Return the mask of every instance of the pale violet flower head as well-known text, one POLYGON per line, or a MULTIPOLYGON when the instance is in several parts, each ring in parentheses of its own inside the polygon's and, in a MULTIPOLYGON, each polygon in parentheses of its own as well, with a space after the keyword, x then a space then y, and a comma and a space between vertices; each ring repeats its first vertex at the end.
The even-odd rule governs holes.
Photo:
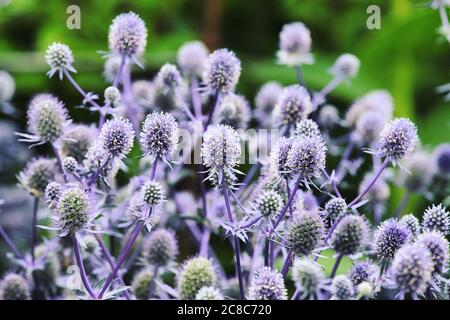
POLYGON ((449 213, 442 204, 437 205, 437 206, 433 204, 432 206, 428 207, 425 211, 423 215, 422 226, 423 230, 430 231, 436 231, 441 232, 444 236, 448 235, 450 228, 450 217, 449 213))
POLYGON ((342 79, 346 79, 355 77, 359 71, 360 63, 359 59, 353 54, 346 53, 339 56, 332 68, 331 73, 337 78, 342 79))
POLYGON ((449 143, 445 143, 440 145, 434 150, 433 155, 434 161, 437 168, 439 172, 445 175, 449 175, 450 173, 450 145, 449 143))
POLYGON ((310 54, 312 41, 309 29, 301 22, 293 22, 283 26, 279 36, 279 49, 277 52, 278 63, 290 66, 299 66, 303 64, 313 64, 313 57, 311 53, 310 54))
POLYGON ((322 298, 322 290, 327 289, 327 280, 324 272, 320 266, 312 261, 306 258, 299 259, 295 259, 292 268, 292 279, 295 283, 297 287, 300 291, 300 299, 307 299, 322 298))
POLYGON ((435 172, 436 172, 435 167, 432 163, 432 159, 431 155, 426 152, 422 150, 417 150, 408 158, 403 161, 402 162, 403 167, 407 169, 400 171, 399 182, 404 187, 408 190, 412 192, 426 193, 433 179, 435 172))
POLYGON ((429 250, 433 263, 433 275, 442 274, 448 271, 449 258, 449 243, 443 234, 439 232, 435 231, 427 231, 418 236, 416 243, 423 246, 429 250))
POLYGON ((156 77, 155 81, 155 85, 159 88, 164 88, 167 90, 172 90, 176 89, 182 85, 182 81, 183 81, 180 73, 176 66, 172 64, 168 63, 165 63, 161 68, 156 77))
POLYGON ((191 41, 183 44, 179 49, 177 55, 177 62, 183 74, 187 77, 201 77, 203 72, 204 64, 209 52, 207 48, 203 42, 199 41, 191 41))
POLYGON ((211 91, 227 93, 234 90, 238 82, 241 71, 241 61, 236 57, 235 53, 227 49, 219 49, 208 55, 205 63, 203 73, 203 80, 211 91))
POLYGON ((274 81, 270 81, 261 86, 255 98, 255 116, 261 125, 265 128, 269 127, 271 121, 272 113, 274 110, 279 97, 282 93, 283 89, 279 83, 274 81))
POLYGON ((382 90, 373 90, 368 93, 355 101, 351 106, 347 112, 345 118, 346 123, 351 126, 354 126, 361 115, 370 110, 378 113, 379 117, 382 117, 385 121, 389 121, 392 117, 393 113, 393 99, 391 95, 388 91, 382 90))
POLYGON ((134 58, 141 55, 144 51, 147 43, 147 29, 143 20, 136 14, 132 12, 121 14, 115 17, 109 28, 109 34, 108 38, 110 50, 114 53, 134 58))
POLYGON ((386 119, 379 116, 379 112, 369 110, 365 112, 357 119, 355 129, 353 133, 353 137, 359 144, 364 145, 373 145, 379 138, 379 136, 383 129, 386 123, 386 119))
POLYGON ((109 154, 113 158, 122 158, 126 156, 131 150, 133 146, 134 136, 135 134, 132 125, 128 119, 120 118, 108 120, 103 126, 98 137, 99 141, 103 147, 109 154))
POLYGON ((345 275, 337 275, 332 281, 331 285, 332 299, 339 300, 350 300, 354 298, 355 292, 353 285, 350 279, 345 275))
POLYGON ((48 47, 45 55, 45 59, 51 70, 46 74, 51 78, 55 73, 59 73, 59 78, 62 79, 64 71, 76 72, 72 65, 74 61, 73 54, 71 50, 67 45, 60 43, 53 43, 48 47))
POLYGON ((219 124, 228 125, 235 129, 246 129, 251 116, 250 106, 248 102, 245 97, 237 94, 230 93, 221 99, 214 113, 213 120, 214 123, 219 124))
POLYGON ((283 276, 279 272, 273 271, 268 267, 264 267, 257 271, 254 276, 251 282, 249 289, 249 299, 254 300, 287 300, 287 291, 285 287, 283 276))
POLYGON ((303 119, 298 122, 297 123, 295 128, 294 135, 300 137, 309 137, 320 136, 321 134, 318 124, 314 121, 310 119, 303 119))
POLYGON ((401 159, 408 157, 415 149, 418 142, 417 128, 415 124, 408 119, 404 118, 396 118, 387 124, 380 135, 379 144, 379 154, 386 157, 395 164, 401 159))
POLYGON ((384 221, 377 229, 374 235, 375 248, 375 252, 377 256, 383 263, 390 262, 393 258, 395 254, 399 249, 410 241, 410 237, 408 228, 402 223, 398 222, 396 218, 391 218, 391 219, 384 221))
POLYGON ((37 157, 39 158, 34 158, 29 161, 24 169, 19 173, 18 178, 20 185, 28 192, 35 197, 39 197, 43 195, 45 191, 48 184, 54 181, 57 172, 55 160, 42 157, 37 157))
POLYGON ((292 138, 280 137, 280 138, 275 145, 271 151, 269 161, 269 171, 271 175, 276 176, 280 176, 285 178, 291 176, 291 171, 287 161, 289 152, 292 146, 293 140, 292 138))
POLYGON ((308 92, 303 86, 297 85, 291 85, 283 89, 283 91, 278 100, 273 115, 274 119, 273 124, 277 126, 287 125, 288 126, 293 126, 299 121, 306 118, 313 110, 313 106, 311 100, 311 98, 308 92))

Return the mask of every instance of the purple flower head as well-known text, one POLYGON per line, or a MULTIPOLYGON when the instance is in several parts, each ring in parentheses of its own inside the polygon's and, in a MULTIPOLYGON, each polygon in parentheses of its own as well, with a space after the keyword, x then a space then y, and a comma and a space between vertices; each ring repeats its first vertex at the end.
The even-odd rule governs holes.
POLYGON ((432 278, 433 264, 429 250, 420 245, 408 244, 403 247, 396 253, 389 271, 391 277, 402 295, 409 293, 415 298, 419 295, 423 294, 428 287, 432 278))
POLYGON ((291 85, 283 89, 282 93, 278 100, 273 116, 275 125, 284 125, 293 126, 302 119, 304 119, 312 112, 313 108, 310 95, 305 88, 301 86, 296 84, 297 85, 291 85))
POLYGON ((177 62, 183 73, 187 77, 193 77, 191 76, 201 77, 203 72, 204 64, 209 52, 205 44, 200 41, 190 41, 182 45, 178 51, 177 56, 177 62))
POLYGON ((449 175, 450 173, 450 144, 447 143, 439 145, 435 150, 434 153, 434 160, 439 171, 441 173, 445 175, 449 175))
POLYGON ((292 251, 295 256, 307 256, 322 244, 325 233, 325 228, 323 219, 316 211, 301 211, 299 212, 295 212, 294 219, 288 228, 286 240, 287 245, 292 251))
POLYGON ((396 118, 386 125, 382 132, 381 132, 379 144, 379 151, 381 155, 387 157, 395 164, 399 160, 408 156, 414 151, 418 142, 417 129, 414 123, 412 123, 409 119, 403 118, 396 118))
POLYGON ((153 112, 147 116, 142 126, 142 130, 140 136, 140 143, 146 156, 157 157, 162 159, 171 160, 178 143, 179 137, 178 125, 174 117, 168 113, 163 113, 153 112))
POLYGON ((14 94, 15 88, 15 83, 13 78, 8 72, 1 70, 0 71, 0 103, 7 102, 11 100, 14 94))
POLYGON ((321 267, 317 264, 306 258, 301 258, 294 261, 292 268, 292 279, 295 283, 297 287, 300 291, 300 299, 311 299, 316 298, 321 296, 321 291, 327 288, 326 281, 326 277, 321 267))
POLYGON ((45 193, 45 198, 49 201, 51 202, 58 201, 61 194, 62 188, 62 187, 59 183, 55 182, 51 182, 46 186, 45 193))
POLYGON ((304 191, 299 191, 297 197, 294 207, 300 210, 312 211, 316 211, 320 208, 319 207, 317 199, 311 191, 303 192, 304 191))
POLYGON ((362 97, 355 101, 348 111, 345 118, 349 126, 354 126, 361 115, 368 111, 373 111, 378 113, 378 116, 382 118, 386 121, 390 120, 392 118, 393 110, 393 99, 389 92, 382 90, 375 90, 368 93, 362 97))
POLYGON ((421 232, 421 228, 419 220, 412 214, 410 214, 403 216, 400 220, 400 224, 402 224, 408 229, 410 238, 411 241, 415 241, 417 237, 420 233, 421 232))
POLYGON ((337 253, 345 255, 352 255, 357 253, 365 247, 368 241, 369 235, 369 228, 366 221, 360 216, 351 214, 342 218, 336 226, 330 238, 330 242, 332 247, 337 253))
POLYGON ((350 279, 355 287, 364 282, 374 283, 376 281, 378 274, 378 267, 370 262, 368 261, 363 261, 357 263, 353 265, 348 274, 349 279, 350 279))
POLYGON ((423 230, 429 231, 433 231, 433 230, 441 232, 444 236, 448 235, 450 227, 450 218, 449 213, 440 203, 437 207, 433 204, 432 206, 427 208, 424 213, 423 217, 422 226, 423 230))
POLYGON ((333 75, 337 78, 341 79, 352 78, 356 76, 359 70, 360 64, 360 60, 356 56, 352 54, 346 53, 339 56, 334 65, 331 71, 333 75))
POLYGON ((419 245, 422 245, 430 251, 431 256, 433 263, 433 274, 441 274, 446 272, 448 267, 449 261, 449 243, 445 237, 440 232, 432 231, 427 231, 418 236, 416 243, 419 245))
POLYGON ((349 300, 353 298, 355 294, 355 291, 352 283, 350 279, 345 275, 337 275, 333 280, 331 286, 332 298, 338 300, 349 300))
POLYGON ((163 229, 159 229, 152 232, 149 236, 144 243, 143 249, 143 253, 144 259, 154 266, 163 267, 174 261, 178 253, 178 244, 174 234, 171 230, 163 229))
POLYGON ((291 176, 289 167, 287 162, 289 150, 291 149, 292 145, 293 139, 284 137, 280 137, 277 143, 271 151, 270 158, 270 168, 269 168, 271 175, 276 176, 286 177, 287 178, 291 176))
POLYGON ((33 196, 38 197, 42 196, 44 193, 48 184, 54 180, 56 175, 56 161, 53 159, 38 157, 40 158, 35 158, 29 161, 23 171, 19 172, 18 178, 20 185, 33 196))
POLYGON ((40 144, 47 142, 52 143, 62 137, 70 122, 67 111, 62 102, 55 97, 49 94, 39 94, 31 100, 27 113, 28 131, 34 135, 30 137, 24 136, 26 138, 21 141, 33 142, 40 144))
POLYGON ((255 116, 263 127, 269 127, 270 123, 270 119, 273 111, 280 96, 283 90, 282 86, 277 82, 271 81, 266 83, 261 87, 256 95, 255 100, 255 105, 256 109, 255 112, 255 116))
POLYGON ((297 123, 295 128, 294 135, 298 136, 299 137, 310 137, 321 136, 321 135, 318 124, 314 121, 310 119, 303 119, 298 122, 297 123))
POLYGON ((287 291, 285 287, 283 276, 275 271, 273 271, 268 267, 264 267, 257 271, 254 276, 251 282, 249 289, 249 300, 287 300, 287 291))
POLYGON ((260 192, 255 201, 254 207, 257 212, 266 218, 272 218, 276 216, 283 207, 283 199, 281 195, 277 191, 268 189, 270 190, 264 190, 260 192))
POLYGON ((104 149, 109 153, 111 157, 116 158, 121 158, 125 156, 130 152, 133 145, 134 136, 135 134, 132 126, 129 120, 122 118, 113 119, 106 122, 101 129, 99 136, 99 140, 104 149))
POLYGON ((407 169, 400 172, 400 183, 408 190, 412 192, 426 192, 432 181, 435 171, 435 167, 429 164, 432 162, 431 156, 427 153, 423 151, 415 151, 409 158, 405 159, 402 164, 407 169))
POLYGON ((161 203, 165 198, 165 194, 163 186, 157 181, 152 180, 146 183, 142 186, 140 190, 142 198, 143 203, 147 204, 149 206, 155 206, 161 203))
POLYGON ((399 248, 406 244, 410 241, 408 228, 403 224, 398 222, 396 218, 391 218, 391 219, 384 221, 377 229, 374 235, 375 247, 375 252, 378 258, 384 262, 388 262, 392 259, 399 248))
POLYGON ((314 61, 310 53, 312 41, 309 29, 301 22, 293 22, 283 26, 279 36, 279 50, 277 53, 278 63, 293 66, 298 66, 302 64, 310 64, 314 61))
POLYGON ((339 112, 335 106, 327 104, 327 105, 322 106, 319 110, 318 119, 318 123, 322 126, 326 128, 331 128, 333 127, 340 121, 339 112))
POLYGON ((62 163, 63 169, 66 172, 72 174, 76 172, 78 168, 78 162, 72 157, 68 157, 64 158, 62 163))
POLYGON ((67 45, 60 43, 53 43, 48 47, 45 55, 45 59, 51 70, 46 74, 51 77, 57 72, 62 80, 64 70, 67 70, 72 72, 76 72, 72 65, 74 61, 73 54, 71 50, 67 45))
POLYGON ((100 141, 96 141, 98 142, 92 144, 89 148, 83 161, 84 170, 87 174, 91 175, 95 174, 100 169, 99 177, 104 179, 111 175, 113 171, 115 164, 113 159, 108 159, 108 152, 103 146, 100 141))
POLYGON ((328 218, 332 221, 334 221, 340 216, 345 214, 347 210, 347 205, 346 201, 342 198, 338 197, 334 197, 328 201, 325 205, 325 208, 324 208, 328 218))
POLYGON ((378 112, 370 110, 368 110, 361 115, 356 122, 355 129, 353 135, 357 142, 364 145, 371 145, 376 142, 386 123, 386 120, 382 117, 380 117, 378 112))
POLYGON ((208 55, 207 59, 204 66, 203 76, 203 80, 211 90, 226 93, 233 91, 238 82, 241 71, 241 65, 240 61, 233 52, 227 49, 219 49, 208 55))
POLYGON ((144 52, 147 42, 147 29, 143 20, 136 14, 132 12, 121 14, 115 17, 109 28, 109 34, 108 38, 109 42, 109 47, 112 52, 132 57, 136 55, 140 55, 144 52))
POLYGON ((0 300, 31 300, 31 287, 27 280, 21 275, 13 273, 8 273, 1 279, 0 284, 0 300))
POLYGON ((155 84, 157 87, 167 91, 176 89, 182 85, 182 78, 180 73, 175 65, 169 63, 165 63, 161 68, 157 75, 155 80, 155 84))
POLYGON ((251 116, 250 106, 248 102, 244 96, 233 94, 232 93, 225 96, 220 102, 216 110, 215 111, 213 119, 214 123, 219 124, 228 125, 235 129, 246 129, 251 116))
POLYGON ((299 137, 295 138, 289 151, 287 159, 287 164, 293 175, 298 176, 307 181, 320 175, 322 170, 325 168, 326 154, 327 149, 324 142, 320 136, 315 136, 311 137, 299 137))

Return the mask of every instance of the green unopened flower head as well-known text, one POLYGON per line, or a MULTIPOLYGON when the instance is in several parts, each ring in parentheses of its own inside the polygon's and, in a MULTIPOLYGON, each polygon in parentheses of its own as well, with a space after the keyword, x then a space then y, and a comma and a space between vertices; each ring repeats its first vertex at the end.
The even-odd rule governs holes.
POLYGON ((178 253, 178 244, 176 240, 173 232, 165 229, 159 229, 152 232, 147 240, 144 244, 143 254, 146 259, 151 265, 158 266, 165 266, 174 261, 178 253))
POLYGON ((209 287, 204 287, 200 289, 196 295, 195 300, 223 300, 224 298, 220 291, 218 289, 211 286, 207 286, 209 287))
POLYGON ((133 279, 132 284, 131 283, 132 290, 137 299, 142 300, 148 300, 150 294, 149 290, 151 289, 151 283, 154 279, 154 274, 151 270, 147 269, 144 269, 137 273, 133 279))
POLYGON ((294 216, 294 220, 288 229, 287 242, 288 247, 292 249, 294 255, 299 256, 308 255, 315 249, 321 245, 325 234, 325 228, 323 219, 316 211, 303 211, 298 213, 294 216))
POLYGON ((59 214, 60 223, 64 233, 74 233, 78 231, 83 229, 87 224, 89 220, 89 214, 90 206, 88 197, 84 190, 77 186, 73 186, 65 190, 61 193, 60 198, 57 205, 57 211, 59 214))
POLYGON ((320 290, 325 288, 326 282, 326 277, 321 267, 317 264, 305 258, 300 259, 295 259, 292 269, 292 278, 295 283, 300 290, 302 299, 317 297, 320 293, 320 290))
POLYGON ((368 226, 366 222, 361 216, 355 215, 347 215, 340 220, 333 232, 330 239, 331 244, 334 250, 339 253, 345 255, 351 255, 356 253, 360 251, 367 244, 369 231, 368 226))
POLYGON ((194 257, 196 258, 189 259, 183 266, 179 274, 177 281, 180 298, 185 300, 189 300, 194 299, 196 295, 200 289, 206 286, 215 286, 217 281, 217 277, 216 272, 212 263, 209 259, 202 257, 194 257))
POLYGON ((341 300, 349 300, 353 298, 355 293, 353 285, 350 279, 345 275, 337 275, 333 280, 331 285, 331 289, 333 296, 334 299, 341 300))

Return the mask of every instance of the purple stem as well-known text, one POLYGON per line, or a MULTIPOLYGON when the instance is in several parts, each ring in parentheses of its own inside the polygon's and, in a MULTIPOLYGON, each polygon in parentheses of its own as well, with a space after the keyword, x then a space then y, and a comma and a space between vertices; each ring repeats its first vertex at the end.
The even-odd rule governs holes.
POLYGON ((116 75, 113 82, 113 86, 116 87, 118 86, 122 76, 124 68, 126 61, 126 55, 122 55, 121 62, 116 74, 116 75))
POLYGON ((352 138, 351 140, 351 137, 341 159, 336 169, 336 176, 338 180, 339 181, 340 181, 345 177, 344 166, 344 165, 347 161, 349 159, 354 147, 355 144, 352 138))
POLYGON ((330 175, 327 173, 326 169, 323 169, 322 172, 326 179, 331 182, 332 187, 335 193, 338 197, 342 198, 341 194, 338 189, 336 183, 334 179, 331 179, 330 175))
MULTIPOLYGON (((243 279, 242 275, 240 257, 240 246, 238 238, 234 235, 231 237, 233 238, 234 246, 233 246, 235 254, 236 260, 236 268, 239 281, 240 297, 241 299, 245 299, 243 279)), ((228 218, 231 224, 234 224, 234 220, 229 200, 228 194, 228 190, 226 184, 225 178, 223 178, 222 184, 225 203, 228 216, 228 218)), ((224 171, 223 173, 222 171, 223 177, 225 177, 224 171)))
POLYGON ((108 156, 104 162, 97 170, 93 176, 88 182, 88 186, 89 186, 96 182, 102 171, 109 162, 110 158, 111 160, 111 155, 108 155, 108 156))
POLYGON ((52 144, 52 148, 54 152, 56 160, 57 160, 58 166, 60 170, 62 173, 64 180, 67 184, 68 181, 68 178, 66 173, 65 172, 63 168, 62 161, 61 157, 58 150, 54 144, 52 144))
MULTIPOLYGON (((291 193, 289 183, 289 178, 287 177, 285 179, 286 185, 286 189, 288 196, 291 193)), ((292 218, 293 213, 292 204, 293 203, 289 204, 289 212, 292 218)))
POLYGON ((0 234, 1 236, 4 240, 7 245, 17 258, 21 259, 23 256, 14 244, 12 240, 9 237, 1 225, 0 226, 0 234))
POLYGON ((96 297, 91 287, 87 276, 85 271, 84 266, 82 259, 79 245, 77 240, 74 235, 72 235, 72 239, 74 248, 74 250, 76 261, 80 271, 80 274, 83 284, 87 291, 90 296, 95 299, 96 297))
POLYGON ((37 242, 37 231, 36 227, 37 223, 37 216, 39 204, 39 197, 34 197, 33 206, 32 225, 31 247, 31 251, 32 265, 34 265, 35 259, 35 246, 37 242))
POLYGON ((127 65, 126 67, 125 65, 124 75, 122 76, 123 88, 123 92, 127 107, 127 115, 131 121, 136 132, 139 132, 139 125, 138 120, 136 117, 138 108, 136 107, 132 93, 131 88, 131 70, 129 65, 127 65))
POLYGON ((399 204, 395 211, 395 213, 394 215, 397 219, 401 217, 402 213, 409 201, 411 195, 409 191, 405 191, 399 204))
POLYGON ((286 257, 283 265, 281 270, 281 274, 283 275, 284 278, 286 276, 290 267, 292 263, 292 249, 289 249, 289 250, 286 257))
POLYGON ((206 123, 204 127, 205 132, 206 130, 210 124, 212 120, 213 115, 219 100, 220 96, 220 91, 217 90, 214 95, 212 104, 211 109, 209 112, 209 114, 206 123))
POLYGON ((336 259, 335 264, 334 264, 330 275, 330 279, 333 279, 335 276, 338 268, 342 260, 343 256, 342 254, 339 254, 337 258, 336 259))
POLYGON ((195 116, 198 120, 202 121, 202 110, 201 101, 198 90, 198 82, 197 77, 193 76, 191 80, 191 97, 193 105, 195 116))
POLYGON ((261 165, 258 161, 257 163, 252 165, 252 166, 245 177, 237 193, 238 196, 240 196, 248 185, 250 184, 253 178, 259 169, 260 169, 261 165))
POLYGON ((87 93, 85 92, 75 80, 70 73, 66 69, 62 71, 64 74, 71 83, 76 90, 80 93, 80 95, 95 107, 100 110, 101 108, 101 106, 93 100, 92 99, 88 99, 87 93))
POLYGON ((389 159, 387 156, 380 167, 379 167, 372 180, 356 198, 352 201, 350 203, 347 207, 351 207, 355 204, 360 201, 363 196, 369 192, 371 188, 375 183, 389 163, 389 159))
POLYGON ((241 230, 246 229, 252 226, 261 220, 264 217, 261 215, 257 217, 252 220, 246 224, 243 225, 238 228, 241 230))

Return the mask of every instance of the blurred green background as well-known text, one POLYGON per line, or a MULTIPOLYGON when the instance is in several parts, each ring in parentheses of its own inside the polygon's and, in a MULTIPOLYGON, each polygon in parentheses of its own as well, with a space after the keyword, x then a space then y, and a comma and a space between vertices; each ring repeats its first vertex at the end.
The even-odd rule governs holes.
MULTIPOLYGON (((306 83, 310 88, 319 90, 332 78, 328 71, 339 54, 346 52, 356 54, 361 60, 361 71, 349 86, 342 85, 330 95, 330 101, 344 111, 354 99, 373 89, 388 89, 394 97, 396 115, 409 117, 417 123, 423 144, 433 146, 450 140, 450 107, 436 91, 437 86, 450 82, 449 45, 437 32, 440 22, 438 13, 430 9, 428 1, 396 0, 233 0, 142 0, 131 1, 109 0, 60 1, 52 0, 13 0, 0 9, 0 70, 7 70, 14 76, 17 88, 13 103, 22 113, 18 120, 22 127, 25 123, 24 115, 28 101, 34 94, 44 91, 55 93, 70 107, 80 104, 80 98, 68 82, 45 77, 48 68, 44 61, 44 53, 47 46, 54 41, 66 43, 72 48, 75 58, 76 78, 86 90, 102 93, 106 85, 102 75, 104 61, 98 51, 107 51, 107 28, 116 14, 133 10, 143 18, 149 30, 149 39, 145 60, 146 70, 136 70, 133 78, 151 78, 165 61, 175 62, 176 51, 182 43, 188 40, 201 39, 212 49, 222 47, 233 49, 242 61, 243 72, 237 89, 251 101, 260 85, 269 80, 276 80, 284 84, 296 82, 294 70, 275 64, 275 54, 278 44, 278 34, 283 24, 293 21, 302 21, 311 29, 316 64, 304 68, 306 83), (370 30, 366 28, 367 6, 376 4, 381 7, 381 30, 370 30), (74 4, 81 8, 81 30, 70 30, 66 27, 67 7, 74 4)), ((90 114, 82 110, 71 113, 76 122, 86 120, 90 114)), ((419 212, 427 203, 416 197, 410 206, 419 212)), ((398 202, 401 192, 394 189, 393 203, 398 202)), ((15 173, 11 172, 4 180, 15 182, 15 173)))

